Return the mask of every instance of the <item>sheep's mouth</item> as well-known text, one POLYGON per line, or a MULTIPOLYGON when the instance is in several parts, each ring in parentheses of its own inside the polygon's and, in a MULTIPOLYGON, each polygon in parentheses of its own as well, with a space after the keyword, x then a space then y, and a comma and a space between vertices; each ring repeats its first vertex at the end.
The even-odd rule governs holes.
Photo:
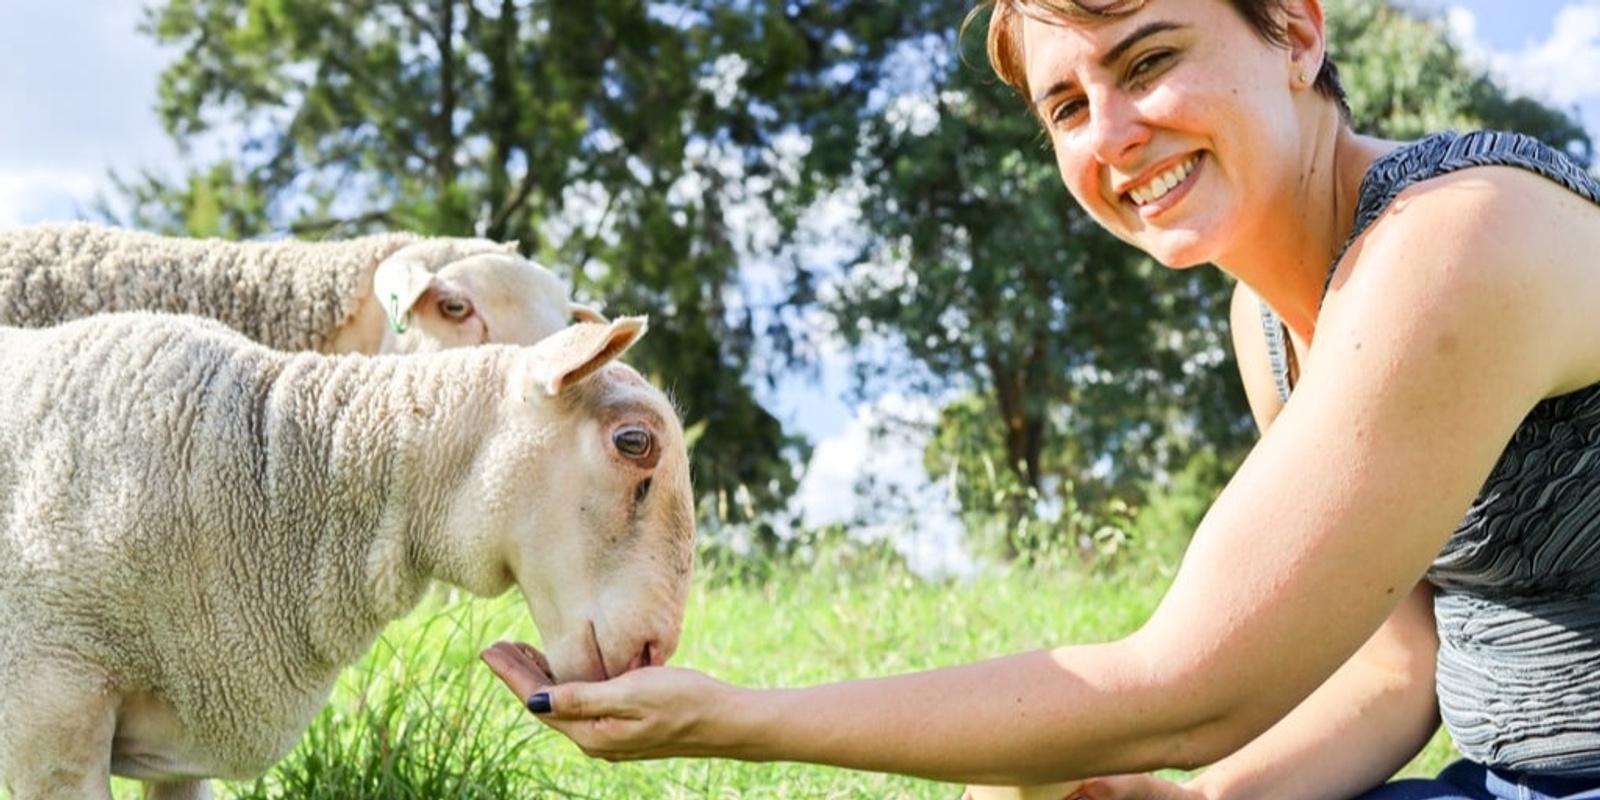
POLYGON ((541 651, 529 644, 523 643, 518 643, 517 646, 522 653, 530 658, 540 670, 554 682, 557 682, 557 677, 547 657, 541 651))
POLYGON ((603 680, 608 680, 612 677, 608 668, 604 652, 600 645, 597 629, 593 620, 588 621, 589 636, 593 652, 603 680))

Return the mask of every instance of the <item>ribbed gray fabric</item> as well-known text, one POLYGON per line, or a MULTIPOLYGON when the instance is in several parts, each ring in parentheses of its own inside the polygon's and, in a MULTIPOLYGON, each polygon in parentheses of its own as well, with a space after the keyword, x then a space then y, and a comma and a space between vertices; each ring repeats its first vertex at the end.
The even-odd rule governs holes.
POLYGON ((1281 400, 1285 403, 1292 392, 1292 378, 1289 366, 1289 354, 1290 340, 1285 327, 1281 320, 1267 304, 1262 301, 1260 308, 1270 362, 1272 366, 1276 390, 1281 400))
MULTIPOLYGON (((1600 388, 1599 384, 1538 403, 1517 431, 1465 517, 1427 573, 1437 590, 1435 609, 1441 645, 1438 661, 1438 694, 1445 723, 1462 755, 1491 767, 1543 774, 1600 776, 1600 388)), ((1528 137, 1502 132, 1450 133, 1433 135, 1385 155, 1374 163, 1363 181, 1352 242, 1407 186, 1468 167, 1491 165, 1519 167, 1539 174, 1600 205, 1600 184, 1556 150, 1528 137)), ((1262 315, 1281 396, 1286 400, 1290 390, 1280 320, 1266 308, 1262 315)))

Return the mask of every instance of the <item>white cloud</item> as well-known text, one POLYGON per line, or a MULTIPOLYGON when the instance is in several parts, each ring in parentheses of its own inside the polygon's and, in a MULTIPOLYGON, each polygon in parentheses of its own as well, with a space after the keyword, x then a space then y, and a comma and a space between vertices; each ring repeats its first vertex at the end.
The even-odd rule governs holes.
POLYGON ((937 406, 929 399, 887 394, 875 404, 861 407, 844 432, 818 443, 796 498, 807 527, 845 523, 862 539, 891 541, 913 570, 928 575, 963 574, 975 567, 964 548, 965 530, 956 513, 957 507, 945 483, 931 480, 922 466, 922 454, 929 437, 929 426, 937 414, 937 406))
POLYGON ((83 172, 40 170, 0 171, 0 227, 51 220, 69 220, 79 218, 80 210, 90 202, 98 186, 98 177, 83 172))
POLYGON ((153 109, 159 71, 171 55, 135 32, 140 4, 109 0, 84 0, 72 3, 21 3, 7 9, 6 25, 0 25, 0 99, 0 143, 0 224, 74 217, 108 186, 108 170, 132 176, 145 167, 156 168, 176 162, 175 148, 166 139, 153 109))
POLYGON ((1516 87, 1559 104, 1573 105, 1600 98, 1600 86, 1596 85, 1594 78, 1600 71, 1600 5, 1570 5, 1561 9, 1555 17, 1550 38, 1532 47, 1509 55, 1505 67, 1508 77, 1516 87))
POLYGON ((1600 132, 1600 86, 1593 77, 1600 74, 1600 2, 1567 3, 1553 15, 1550 29, 1542 40, 1531 41, 1513 49, 1498 49, 1488 44, 1477 17, 1471 10, 1456 5, 1447 9, 1445 18, 1454 40, 1471 57, 1485 64, 1509 90, 1564 109, 1578 109, 1587 128, 1592 132, 1600 132))

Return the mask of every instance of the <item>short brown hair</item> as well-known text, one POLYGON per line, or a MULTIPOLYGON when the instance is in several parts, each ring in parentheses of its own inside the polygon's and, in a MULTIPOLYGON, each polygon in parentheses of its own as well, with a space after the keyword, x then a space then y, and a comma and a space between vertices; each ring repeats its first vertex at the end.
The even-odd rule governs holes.
MULTIPOLYGON (((1146 0, 1103 0, 1095 4, 1080 0, 981 0, 968 15, 965 27, 973 23, 985 9, 991 9, 987 45, 989 59, 998 77, 1019 92, 1031 103, 1031 92, 1027 82, 1024 56, 1018 24, 1021 16, 1050 17, 1066 20, 1092 20, 1118 17, 1133 13, 1145 5, 1146 0)), ((1264 41, 1284 47, 1288 44, 1286 31, 1276 12, 1284 9, 1284 0, 1227 0, 1240 16, 1264 41)), ((1318 93, 1334 101, 1347 122, 1351 116, 1347 99, 1334 62, 1325 55, 1313 85, 1318 93)))

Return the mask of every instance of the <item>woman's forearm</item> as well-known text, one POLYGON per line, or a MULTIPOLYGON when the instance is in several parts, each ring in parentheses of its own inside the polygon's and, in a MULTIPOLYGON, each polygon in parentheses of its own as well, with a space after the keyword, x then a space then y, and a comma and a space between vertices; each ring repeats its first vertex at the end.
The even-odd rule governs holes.
POLYGON ((1318 800, 1352 797, 1386 780, 1420 751, 1439 725, 1433 675, 1437 641, 1433 625, 1431 588, 1419 585, 1363 649, 1286 718, 1245 747, 1192 780, 1188 786, 1215 800, 1318 800))
POLYGON ((1072 658, 1073 663, 1099 665, 1094 672, 1068 670, 1056 651, 1041 651, 928 672, 799 689, 752 691, 731 703, 731 715, 708 754, 756 760, 794 760, 957 782, 999 785, 1047 782, 1078 777, 1101 768, 1128 771, 1164 765, 1191 751, 1199 725, 1188 705, 1164 690, 1126 645, 1117 644, 1068 648, 1074 655, 1094 651, 1091 658, 1072 658))

